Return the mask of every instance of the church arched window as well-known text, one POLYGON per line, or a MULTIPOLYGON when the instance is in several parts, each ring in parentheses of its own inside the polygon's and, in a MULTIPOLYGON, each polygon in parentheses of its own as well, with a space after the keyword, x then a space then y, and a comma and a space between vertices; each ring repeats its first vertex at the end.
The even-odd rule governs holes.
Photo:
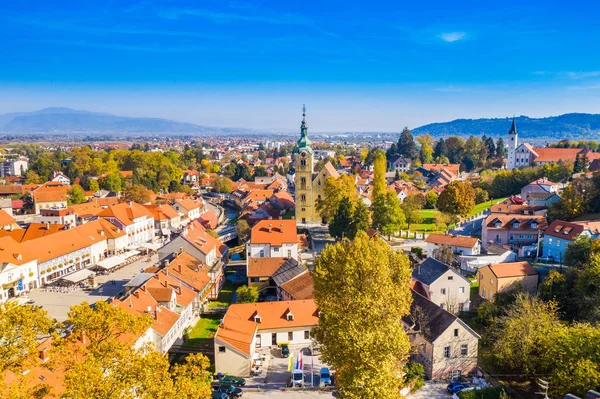
POLYGON ((306 179, 307 178, 303 177, 301 179, 301 184, 306 184, 306 179))
POLYGON ((306 195, 304 194, 301 195, 301 200, 304 201, 306 201, 306 195))
POLYGON ((303 166, 306 166, 306 159, 301 159, 300 163, 302 167, 303 166))

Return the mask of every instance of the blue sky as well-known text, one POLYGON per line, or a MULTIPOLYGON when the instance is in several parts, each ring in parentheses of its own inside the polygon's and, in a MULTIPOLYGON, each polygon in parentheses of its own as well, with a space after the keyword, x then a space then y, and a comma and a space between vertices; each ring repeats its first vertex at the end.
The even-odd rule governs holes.
POLYGON ((135 116, 156 116, 208 125, 296 129, 302 104, 307 104, 311 129, 321 131, 399 131, 403 127, 464 117, 499 117, 513 115, 545 116, 571 112, 597 112, 600 108, 600 26, 597 22, 600 4, 545 1, 461 2, 437 1, 410 2, 388 1, 179 1, 157 0, 125 1, 0 1, 0 113, 61 106, 135 116))

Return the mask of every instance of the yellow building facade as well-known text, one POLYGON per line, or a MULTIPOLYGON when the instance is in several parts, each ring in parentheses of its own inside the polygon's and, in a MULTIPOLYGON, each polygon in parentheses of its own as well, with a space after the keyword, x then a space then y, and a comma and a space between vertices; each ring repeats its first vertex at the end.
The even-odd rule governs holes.
POLYGON ((330 162, 327 162, 321 170, 315 173, 314 168, 314 155, 311 145, 311 141, 308 137, 306 118, 306 109, 303 107, 303 118, 301 126, 301 137, 298 141, 293 156, 295 167, 295 195, 296 219, 300 224, 313 223, 321 223, 322 220, 316 208, 317 201, 323 196, 323 191, 325 182, 328 177, 339 177, 338 173, 330 162))

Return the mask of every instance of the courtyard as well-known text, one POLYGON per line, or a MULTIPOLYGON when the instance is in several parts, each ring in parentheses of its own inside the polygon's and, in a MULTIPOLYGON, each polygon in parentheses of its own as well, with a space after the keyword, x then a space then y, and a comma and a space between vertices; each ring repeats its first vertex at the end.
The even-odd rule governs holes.
POLYGON ((64 322, 67 318, 67 314, 71 306, 85 302, 92 304, 109 298, 114 296, 123 290, 123 286, 136 275, 139 274, 141 269, 149 267, 155 264, 158 260, 158 255, 154 254, 149 263, 144 256, 136 261, 106 275, 98 275, 96 278, 99 285, 97 288, 89 290, 78 290, 70 292, 55 292, 38 288, 33 290, 29 294, 29 298, 34 301, 35 305, 40 306, 48 312, 49 316, 60 322, 64 322))

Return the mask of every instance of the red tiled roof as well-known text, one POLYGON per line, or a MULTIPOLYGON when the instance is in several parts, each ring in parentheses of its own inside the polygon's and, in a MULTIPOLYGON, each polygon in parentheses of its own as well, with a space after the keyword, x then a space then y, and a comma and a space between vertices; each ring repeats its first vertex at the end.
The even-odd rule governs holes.
POLYGON ((474 237, 457 235, 441 234, 431 234, 424 240, 428 243, 432 243, 440 245, 456 246, 457 247, 473 248, 477 243, 478 239, 474 237))
POLYGON ((298 242, 298 239, 296 229, 296 220, 261 220, 252 229, 250 243, 253 244, 269 244, 279 246, 285 243, 290 244, 298 242))
POLYGON ((489 265, 490 270, 492 271, 497 278, 504 278, 524 276, 531 275, 536 275, 538 274, 531 266, 528 262, 513 262, 511 263, 504 263, 489 265))

